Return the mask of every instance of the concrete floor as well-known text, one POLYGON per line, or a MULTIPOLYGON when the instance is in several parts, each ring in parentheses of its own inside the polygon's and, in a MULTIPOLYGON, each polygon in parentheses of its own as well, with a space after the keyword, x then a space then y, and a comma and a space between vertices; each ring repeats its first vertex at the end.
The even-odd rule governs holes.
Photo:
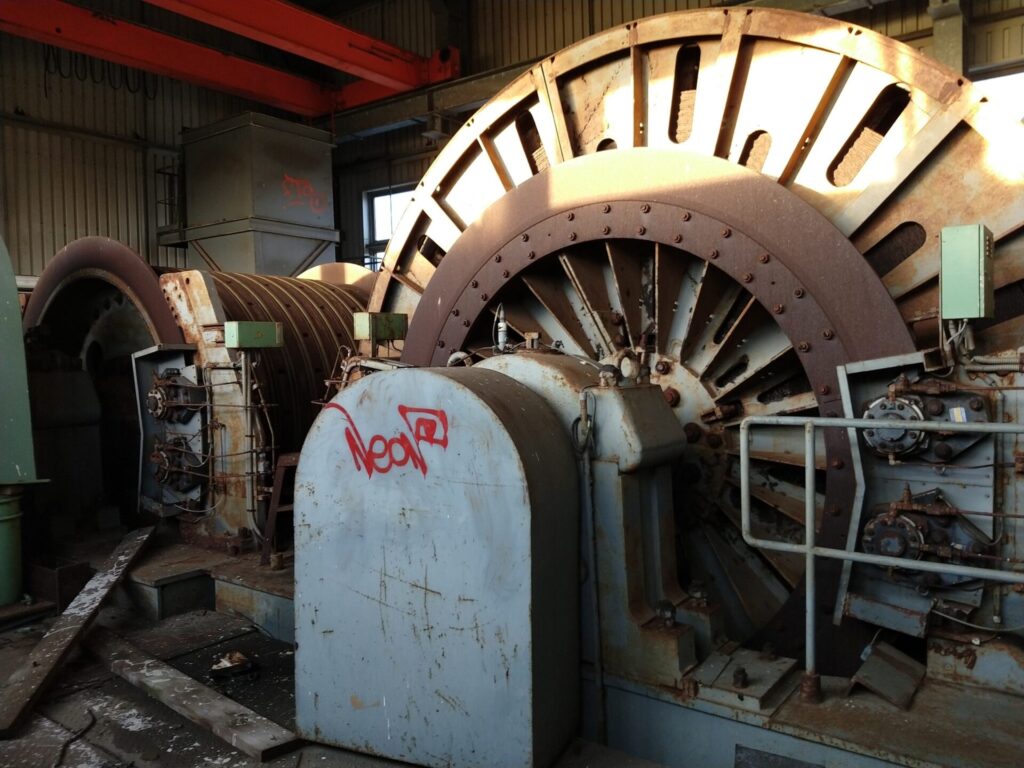
MULTIPOLYGON (((139 768, 189 768, 196 766, 243 768, 260 764, 111 673, 103 665, 83 652, 72 657, 54 681, 25 728, 16 738, 0 742, 0 766, 7 768, 51 768, 58 766, 101 768, 132 766, 139 768)), ((194 611, 152 623, 141 622, 133 612, 119 608, 105 608, 99 622, 123 634, 135 645, 287 728, 294 727, 293 651, 290 645, 265 637, 245 620, 212 611, 194 611), (215 684, 206 676, 211 664, 229 650, 239 650, 258 664, 259 673, 215 684)), ((310 744, 265 764, 272 767, 377 768, 401 764, 323 746, 310 744)), ((555 768, 649 768, 653 765, 581 740, 571 744, 555 768)), ((45 621, 0 634, 0 680, 4 680, 19 667, 47 627, 45 621)))

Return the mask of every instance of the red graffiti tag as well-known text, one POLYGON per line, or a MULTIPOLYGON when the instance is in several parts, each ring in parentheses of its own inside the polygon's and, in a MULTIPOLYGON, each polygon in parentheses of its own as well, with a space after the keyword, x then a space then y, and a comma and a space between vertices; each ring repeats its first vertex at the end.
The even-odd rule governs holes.
POLYGON ((284 208, 290 208, 298 206, 307 206, 316 214, 324 213, 327 209, 327 202, 323 195, 318 191, 309 180, 293 177, 285 173, 282 182, 282 194, 284 198, 284 208))
POLYGON ((400 431, 397 436, 388 438, 378 433, 365 442, 348 411, 338 404, 328 403, 325 408, 337 410, 346 422, 345 437, 357 470, 365 471, 369 478, 375 473, 385 474, 395 467, 401 467, 410 464, 425 477, 428 472, 428 466, 422 451, 422 445, 436 446, 446 450, 448 443, 448 415, 442 410, 415 408, 403 405, 396 407, 408 431, 400 431))

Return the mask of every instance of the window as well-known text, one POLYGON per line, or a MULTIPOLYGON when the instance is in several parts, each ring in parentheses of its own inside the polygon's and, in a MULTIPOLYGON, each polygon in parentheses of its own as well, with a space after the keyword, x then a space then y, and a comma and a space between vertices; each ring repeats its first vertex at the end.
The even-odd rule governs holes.
POLYGON ((379 269, 384 251, 413 195, 414 184, 402 187, 391 187, 366 193, 366 245, 364 257, 364 265, 373 271, 379 269))

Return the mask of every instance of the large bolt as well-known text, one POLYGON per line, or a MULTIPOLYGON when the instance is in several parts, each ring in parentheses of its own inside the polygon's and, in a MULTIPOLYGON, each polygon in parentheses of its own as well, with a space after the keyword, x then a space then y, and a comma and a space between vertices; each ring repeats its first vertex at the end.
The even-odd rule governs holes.
POLYGON ((675 388, 669 387, 663 390, 663 397, 670 407, 674 408, 678 406, 681 400, 680 393, 675 388))
POLYGON ((727 238, 731 237, 732 232, 730 228, 726 228, 722 229, 721 234, 722 238, 727 238))
POLYGON ((502 277, 506 279, 510 278, 510 274, 509 270, 503 270, 502 273, 502 277))
POLYGON ((529 240, 529 236, 526 232, 521 235, 521 241, 524 242, 528 242, 529 240))
POLYGON ((945 410, 945 404, 941 401, 936 399, 932 399, 927 402, 926 408, 929 415, 934 417, 942 415, 945 410))
POLYGON ((713 449, 719 449, 723 444, 723 439, 720 434, 714 433, 710 433, 707 437, 706 441, 708 446, 713 449))
POLYGON ((734 669, 732 681, 735 688, 743 689, 749 686, 749 675, 744 667, 741 666, 734 669))
POLYGON ((979 397, 970 399, 969 406, 972 411, 979 412, 984 409, 984 401, 979 397))
POLYGON ((502 256, 500 253, 495 255, 494 259, 496 263, 500 263, 502 260, 502 256))
POLYGON ((460 310, 456 307, 452 312, 453 317, 458 317, 460 314, 460 310))
POLYGON ((688 443, 694 443, 698 442, 703 433, 703 431, 699 425, 693 422, 688 422, 684 427, 684 433, 688 443))
POLYGON ((742 276, 742 282, 747 283, 752 282, 754 278, 753 274, 748 272, 742 276))
POLYGON ((566 216, 567 220, 571 221, 575 219, 575 215, 572 211, 566 214, 566 216))
POLYGON ((804 297, 805 293, 804 289, 800 288, 796 288, 793 292, 794 298, 800 299, 804 297))
POLYGON ((479 286, 479 282, 476 279, 472 280, 470 284, 471 288, 476 288, 479 286))
POLYGON ((800 352, 806 352, 810 351, 811 347, 810 343, 805 341, 799 342, 797 347, 800 352))
POLYGON ((820 386, 818 391, 820 395, 824 396, 830 394, 831 390, 830 386, 826 384, 820 386))
POLYGON ((759 262, 763 264, 767 264, 770 260, 770 255, 766 253, 759 255, 759 262))
POLYGON ((602 227, 602 234, 607 235, 610 233, 611 229, 609 226, 606 225, 602 227))
POLYGON ((684 211, 681 217, 684 222, 689 221, 691 218, 691 214, 688 212, 684 211))
POLYGON ((717 249, 712 249, 709 253, 709 257, 712 261, 713 260, 717 259, 719 257, 719 253, 717 249))
POLYGON ((785 311, 785 306, 780 303, 778 304, 774 304, 772 310, 774 314, 783 314, 785 311))
POLYGON ((823 337, 827 340, 832 340, 835 335, 834 331, 831 329, 825 329, 822 333, 823 337))
POLYGON ((641 205, 641 209, 642 213, 649 213, 651 209, 650 205, 646 203, 645 203, 641 205))
POLYGON ((576 241, 578 237, 577 232, 573 232, 569 234, 569 240, 572 241, 576 241))
POLYGON ((655 371, 659 374, 666 374, 670 371, 671 367, 669 362, 665 360, 661 360, 656 363, 655 367, 655 371))
POLYGON ((936 456, 943 461, 947 461, 953 457, 953 448, 949 443, 940 441, 935 444, 933 450, 936 456))
POLYGON ((673 242, 678 243, 680 243, 683 239, 681 234, 675 234, 673 238, 673 242))
POLYGON ((644 235, 646 232, 646 228, 643 226, 638 226, 636 230, 637 234, 640 235, 644 235))
POLYGON ((606 203, 607 204, 603 204, 602 209, 603 213, 609 213, 611 209, 610 205, 606 203))
POLYGON ((840 458, 835 458, 831 463, 832 468, 838 470, 843 469, 846 463, 840 458))

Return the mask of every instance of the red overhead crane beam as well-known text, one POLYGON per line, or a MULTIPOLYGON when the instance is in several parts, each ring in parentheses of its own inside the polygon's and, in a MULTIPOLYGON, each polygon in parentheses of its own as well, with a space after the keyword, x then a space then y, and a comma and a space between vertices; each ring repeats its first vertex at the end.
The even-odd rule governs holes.
POLYGON ((455 75, 437 61, 426 58, 376 39, 282 0, 146 0, 150 4, 192 19, 248 38, 395 90, 407 90, 455 75))
MULTIPOLYGON (((307 117, 315 117, 377 100, 410 87, 393 88, 363 79, 336 89, 302 77, 100 13, 94 12, 61 0, 0 0, 0 31, 142 70, 230 93, 307 117)), ((428 69, 435 73, 456 73, 458 62, 457 53, 443 63, 437 55, 429 60, 428 69)), ((234 0, 222 0, 225 7, 234 5, 234 0)), ((251 9, 248 1, 237 5, 251 9)), ((442 74, 439 80, 452 75, 442 74)))
POLYGON ((330 112, 335 108, 337 93, 313 81, 130 23, 95 13, 59 0, 0 0, 0 31, 56 46, 117 63, 231 93, 305 116, 320 116, 330 112))

